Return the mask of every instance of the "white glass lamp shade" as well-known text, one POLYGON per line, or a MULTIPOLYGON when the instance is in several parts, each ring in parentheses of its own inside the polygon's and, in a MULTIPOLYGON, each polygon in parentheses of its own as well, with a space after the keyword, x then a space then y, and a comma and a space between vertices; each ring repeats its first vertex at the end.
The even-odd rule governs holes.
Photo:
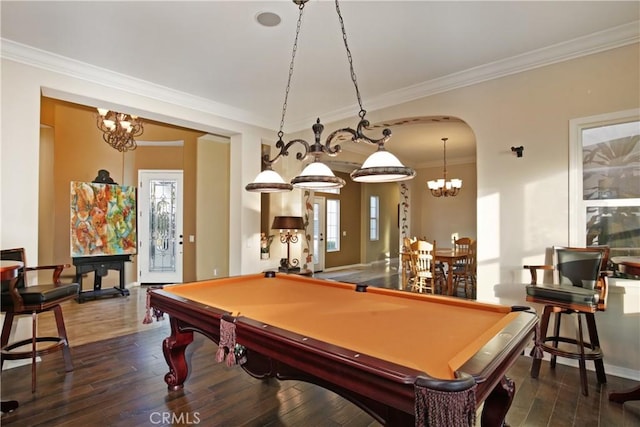
POLYGON ((314 190, 315 189, 341 188, 345 185, 345 181, 341 178, 335 176, 331 169, 323 163, 315 161, 305 167, 299 176, 295 177, 291 182, 294 187, 314 190))
POLYGON ((387 151, 381 146, 377 151, 372 154, 366 159, 361 168, 354 170, 351 174, 351 178, 357 182, 373 183, 403 181, 414 178, 417 173, 412 169, 404 166, 395 155, 387 151))
POLYGON ((293 189, 292 185, 285 182, 283 178, 276 172, 271 169, 266 169, 257 175, 253 182, 249 184, 245 187, 246 190, 252 192, 258 192, 265 193, 291 191, 293 189))
POLYGON ((451 186, 454 188, 458 188, 458 189, 462 187, 462 180, 458 179, 452 179, 451 182, 451 186))

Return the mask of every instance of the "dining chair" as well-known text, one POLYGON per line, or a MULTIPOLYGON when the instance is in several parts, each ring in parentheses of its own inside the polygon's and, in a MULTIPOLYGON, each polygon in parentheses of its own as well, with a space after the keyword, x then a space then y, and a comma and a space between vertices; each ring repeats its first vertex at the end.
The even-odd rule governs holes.
POLYGON ((411 239, 407 237, 403 237, 403 244, 400 255, 401 280, 402 284, 402 289, 408 289, 412 286, 414 279, 414 273, 411 244, 411 239))
POLYGON ((435 281, 436 277, 435 264, 435 258, 436 242, 431 243, 425 240, 418 240, 411 245, 412 253, 412 259, 414 280, 411 286, 411 291, 435 293, 435 281))
POLYGON ((609 257, 609 246, 598 246, 585 248, 565 247, 553 247, 553 265, 528 265, 523 267, 531 273, 531 284, 526 286, 526 300, 544 305, 531 371, 531 377, 538 378, 543 352, 551 354, 550 366, 553 370, 556 365, 556 358, 561 357, 578 360, 582 392, 584 396, 588 396, 586 361, 593 359, 598 383, 606 383, 606 377, 595 317, 596 312, 606 310, 608 289, 607 268, 609 257), (567 336, 567 325, 561 330, 562 315, 576 315, 577 326, 574 336, 567 336), (553 284, 537 284, 537 270, 553 271, 553 284), (588 342, 583 333, 582 317, 586 320, 588 335, 588 342), (548 331, 551 314, 555 314, 553 332, 548 331))
POLYGON ((62 312, 61 303, 74 298, 78 296, 79 284, 75 283, 67 284, 62 284, 60 278, 62 270, 70 265, 52 265, 32 267, 27 267, 25 252, 24 248, 1 250, 0 258, 4 260, 21 261, 24 267, 19 270, 17 280, 2 281, 1 308, 5 315, 1 336, 1 351, 0 368, 6 360, 14 360, 30 358, 32 367, 32 394, 36 389, 36 358, 61 350, 63 354, 66 372, 71 372, 73 368, 68 340, 62 312), (32 332, 30 338, 9 344, 9 339, 15 315, 32 315, 32 332), (47 337, 37 336, 37 314, 53 311, 58 332, 58 337, 47 337), (52 284, 46 285, 33 285, 27 286, 27 271, 52 270, 52 284), (43 347, 36 344, 43 342, 49 344, 43 347), (20 349, 26 347, 25 351, 20 349))
POLYGON ((468 254, 466 258, 461 261, 456 263, 452 271, 454 282, 454 294, 457 294, 458 287, 462 284, 465 298, 475 299, 477 290, 476 286, 477 262, 477 242, 473 239, 469 239, 471 242, 465 242, 464 245, 468 254))
MULTIPOLYGON (((459 251, 469 252, 471 246, 474 241, 475 240, 469 237, 462 237, 457 239, 454 242, 454 250, 459 251)), ((454 268, 459 265, 465 264, 468 261, 465 259, 456 262, 454 268)))

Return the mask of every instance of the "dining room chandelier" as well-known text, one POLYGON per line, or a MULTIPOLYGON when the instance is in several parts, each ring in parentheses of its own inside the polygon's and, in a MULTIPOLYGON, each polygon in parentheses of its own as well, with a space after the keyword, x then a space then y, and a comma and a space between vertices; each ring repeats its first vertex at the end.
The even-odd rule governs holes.
POLYGON ((348 45, 345 27, 338 0, 335 0, 335 6, 341 29, 352 80, 360 109, 358 114, 359 121, 355 129, 347 127, 335 130, 329 134, 324 143, 320 142, 324 127, 318 119, 312 127, 315 142, 311 144, 302 139, 295 139, 285 143, 283 130, 299 35, 301 28, 304 7, 308 0, 291 0, 299 7, 299 12, 281 118, 277 141, 274 147, 279 151, 272 160, 268 154, 263 155, 264 170, 257 175, 254 181, 245 186, 247 191, 264 193, 290 191, 295 187, 313 190, 344 187, 345 182, 342 178, 336 177, 329 167, 319 160, 323 154, 333 157, 342 151, 339 144, 332 145, 335 140, 346 135, 349 140, 356 143, 363 142, 377 145, 377 150, 365 160, 361 167, 351 172, 350 177, 357 182, 391 182, 407 180, 415 177, 416 173, 412 168, 406 167, 392 154, 385 149, 384 144, 391 138, 391 130, 384 128, 380 139, 373 139, 364 134, 364 130, 368 130, 370 123, 365 119, 366 113, 364 109, 353 65, 352 55, 348 45), (272 165, 282 157, 289 155, 289 149, 296 144, 301 144, 301 152, 296 153, 296 159, 302 161, 312 158, 312 162, 305 167, 300 174, 287 183, 278 173, 273 170, 272 165))
POLYGON ((443 197, 456 196, 459 192, 462 186, 462 180, 456 179, 447 180, 446 155, 446 143, 449 138, 442 138, 444 149, 444 165, 443 178, 428 181, 427 185, 433 196, 438 197, 443 197))
POLYGON ((143 134, 143 124, 140 118, 131 114, 120 113, 106 109, 98 108, 97 126, 103 133, 103 140, 111 146, 121 152, 125 152, 131 150, 135 150, 137 146, 135 138, 143 134))

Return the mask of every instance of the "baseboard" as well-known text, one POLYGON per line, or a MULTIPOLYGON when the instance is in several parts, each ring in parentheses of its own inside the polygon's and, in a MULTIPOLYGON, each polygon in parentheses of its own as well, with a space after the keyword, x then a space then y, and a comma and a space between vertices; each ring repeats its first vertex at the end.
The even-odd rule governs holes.
POLYGON ((335 267, 326 268, 321 272, 333 272, 348 269, 359 268, 363 268, 371 265, 369 264, 365 264, 359 263, 361 264, 343 265, 335 267))
MULTIPOLYGON (((3 371, 31 364, 31 359, 20 359, 18 360, 5 360, 2 367, 2 371, 3 371)), ((41 361, 41 357, 36 357, 36 362, 40 362, 41 361)))

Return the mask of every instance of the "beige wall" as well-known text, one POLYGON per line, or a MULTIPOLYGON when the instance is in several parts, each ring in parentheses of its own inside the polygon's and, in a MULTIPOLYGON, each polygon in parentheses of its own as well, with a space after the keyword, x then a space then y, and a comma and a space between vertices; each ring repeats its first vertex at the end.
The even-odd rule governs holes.
POLYGON ((201 280, 229 276, 229 235, 228 231, 229 217, 229 210, 225 207, 229 206, 229 165, 230 149, 228 139, 208 135, 199 139, 197 145, 197 157, 198 180, 196 202, 196 267, 196 280, 201 280))
POLYGON ((367 263, 378 261, 383 261, 389 258, 397 258, 399 251, 399 232, 398 219, 399 187, 398 183, 383 183, 379 184, 368 184, 362 185, 361 200, 361 217, 362 221, 361 226, 361 237, 363 248, 363 260, 367 263), (369 235, 369 209, 370 205, 369 200, 371 196, 378 196, 380 205, 379 210, 380 219, 379 230, 379 239, 375 241, 370 240, 369 235))
MULTIPOLYGON (((45 138, 50 129, 42 128, 42 146, 40 168, 41 184, 40 199, 40 224, 45 228, 39 235, 39 251, 42 255, 52 257, 46 262, 61 263, 71 263, 69 236, 69 186, 71 181, 93 181, 99 169, 106 169, 117 184, 137 186, 137 170, 142 169, 178 169, 184 171, 184 196, 183 201, 185 208, 183 231, 185 236, 196 235, 196 190, 197 172, 196 159, 197 139, 202 132, 146 121, 144 133, 139 139, 146 141, 182 141, 183 146, 139 146, 137 150, 121 153, 106 144, 95 124, 96 116, 94 109, 62 101, 43 98, 43 111, 42 118, 52 125, 53 139, 45 138), (53 148, 53 159, 46 161, 49 151, 45 151, 50 144, 53 148), (53 200, 53 210, 47 210, 47 196, 53 200), (52 170, 53 185, 46 181, 52 170)), ((196 246, 186 237, 183 244, 183 281, 196 280, 196 246)), ((136 281, 136 257, 133 257, 133 263, 126 266, 126 283, 136 281)), ((104 279, 105 286, 117 285, 118 276, 115 272, 104 279)), ((93 276, 89 275, 89 279, 83 283, 84 290, 91 289, 93 276)), ((225 164, 229 159, 221 158, 225 164)), ((218 182, 222 185, 227 179, 218 182)))
POLYGON ((477 213, 476 208, 477 194, 476 163, 471 163, 463 164, 447 165, 448 178, 460 178, 463 182, 463 186, 459 193, 456 197, 433 197, 427 187, 427 181, 442 177, 442 167, 436 167, 417 170, 417 176, 411 183, 411 202, 414 209, 414 216, 411 223, 412 236, 425 236, 429 241, 436 240, 438 247, 442 248, 451 247, 451 234, 456 233, 461 237, 469 237, 476 239, 477 235, 476 226, 477 213))
MULTIPOLYGON (((543 262, 546 248, 551 245, 568 243, 568 147, 569 119, 640 107, 640 64, 638 43, 623 47, 425 97, 412 102, 370 112, 367 118, 373 123, 391 118, 443 114, 461 118, 473 129, 477 140, 477 186, 478 295, 481 300, 524 305, 523 282, 527 281, 521 265, 543 262), (524 158, 515 158, 509 147, 525 146, 524 158)), ((245 193, 242 188, 255 177, 261 167, 257 157, 262 141, 273 137, 273 132, 224 119, 221 114, 185 107, 167 99, 146 97, 12 61, 2 57, 2 106, 1 147, 2 151, 0 220, 2 247, 24 246, 32 253, 37 253, 37 209, 33 196, 38 190, 37 177, 24 176, 24 171, 39 163, 40 92, 43 87, 133 106, 152 115, 170 117, 174 121, 192 121, 205 130, 214 127, 227 129, 231 139, 230 196, 230 252, 231 275, 259 271, 259 195, 245 193)), ((640 373, 638 314, 612 308, 606 315, 616 313, 615 327, 603 332, 603 347, 608 373, 640 373)), ((301 192, 293 192, 281 207, 291 206, 300 213, 301 192)), ((299 162, 285 158, 277 168, 299 171, 299 162)), ((327 129, 355 125, 355 117, 336 123, 324 123, 327 129)), ((624 305, 628 296, 638 295, 628 292, 620 296, 624 305)))
POLYGON ((361 229, 362 208, 361 199, 361 193, 362 189, 365 185, 351 181, 349 176, 345 173, 335 172, 336 175, 348 182, 340 191, 339 195, 327 193, 318 193, 315 195, 325 197, 327 200, 332 199, 336 199, 340 200, 340 226, 341 230, 340 245, 340 251, 332 252, 326 252, 325 257, 325 268, 330 268, 340 266, 358 264, 362 262, 361 249, 361 242, 362 238, 361 229))

